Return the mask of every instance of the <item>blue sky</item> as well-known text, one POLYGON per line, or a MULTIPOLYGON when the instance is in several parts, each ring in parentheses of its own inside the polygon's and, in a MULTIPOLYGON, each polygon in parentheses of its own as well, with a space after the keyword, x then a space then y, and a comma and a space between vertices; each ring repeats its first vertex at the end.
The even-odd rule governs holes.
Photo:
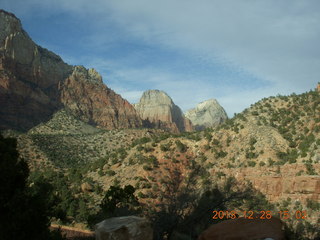
POLYGON ((264 97, 280 94, 301 93, 314 88, 320 79, 320 1, 314 0, 305 1, 295 0, 220 0, 174 0, 94 0, 90 1, 78 0, 1 0, 0 7, 15 14, 22 22, 24 28, 36 43, 60 55, 66 63, 98 69, 107 85, 132 103, 137 102, 144 91, 150 89, 158 89, 166 91, 184 111, 207 99, 216 98, 225 109, 230 117, 264 97))

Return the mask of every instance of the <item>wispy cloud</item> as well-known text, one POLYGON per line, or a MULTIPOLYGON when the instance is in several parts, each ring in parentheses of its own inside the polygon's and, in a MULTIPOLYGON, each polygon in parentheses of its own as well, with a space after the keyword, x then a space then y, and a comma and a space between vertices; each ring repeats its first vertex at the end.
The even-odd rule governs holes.
POLYGON ((292 92, 302 92, 314 87, 320 78, 320 50, 318 43, 320 36, 320 2, 316 0, 303 1, 297 0, 278 1, 274 0, 264 1, 227 0, 223 1, 211 0, 194 1, 190 0, 164 1, 136 0, 107 1, 63 0, 50 1, 46 0, 3 0, 3 6, 25 20, 32 31, 32 22, 42 20, 44 24, 49 25, 47 31, 52 31, 57 35, 56 42, 46 36, 47 32, 43 31, 35 37, 42 43, 57 51, 72 64, 82 64, 88 67, 95 67, 101 72, 107 84, 132 102, 136 102, 138 94, 147 89, 159 89, 167 91, 174 101, 185 110, 199 102, 215 96, 231 115, 242 110, 260 98, 278 94, 288 94, 292 92), (62 22, 68 22, 67 26, 63 26, 62 22))

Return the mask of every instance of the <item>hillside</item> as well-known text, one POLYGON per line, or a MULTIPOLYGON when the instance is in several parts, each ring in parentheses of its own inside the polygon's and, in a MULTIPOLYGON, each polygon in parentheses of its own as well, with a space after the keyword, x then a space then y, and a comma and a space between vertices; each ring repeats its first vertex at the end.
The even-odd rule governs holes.
MULTIPOLYGON (((246 181, 250 181, 253 187, 263 193, 269 201, 275 204, 277 210, 302 211, 307 211, 308 217, 307 221, 300 221, 303 226, 318 226, 320 208, 319 203, 320 197, 320 94, 316 91, 311 91, 305 94, 273 97, 263 99, 218 127, 198 132, 178 134, 172 134, 157 130, 105 130, 94 128, 73 117, 66 111, 62 111, 56 114, 53 119, 32 129, 28 133, 19 135, 18 140, 21 153, 23 157, 29 160, 30 164, 41 159, 71 176, 75 174, 82 176, 75 181, 68 177, 70 186, 78 186, 89 181, 92 186, 99 186, 100 190, 90 194, 95 202, 94 211, 98 211, 97 204, 102 198, 102 190, 107 191, 110 186, 132 184, 136 189, 136 194, 142 203, 149 204, 156 200, 160 191, 174 171, 180 175, 180 184, 187 180, 186 176, 199 167, 194 188, 195 192, 217 183, 223 184, 230 175, 245 186, 250 186, 246 181)), ((292 218, 286 221, 296 227, 299 222, 292 218)), ((81 189, 76 187, 77 191, 81 194, 81 189)))

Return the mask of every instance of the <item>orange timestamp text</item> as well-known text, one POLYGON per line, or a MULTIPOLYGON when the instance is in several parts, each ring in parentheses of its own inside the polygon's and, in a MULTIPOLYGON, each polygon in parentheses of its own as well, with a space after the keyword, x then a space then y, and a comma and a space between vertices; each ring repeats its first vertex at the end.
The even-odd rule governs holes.
POLYGON ((251 210, 247 211, 236 211, 234 210, 230 211, 226 210, 222 211, 215 210, 211 212, 213 213, 212 218, 213 219, 234 219, 238 218, 253 219, 259 219, 263 220, 266 219, 270 219, 274 216, 278 216, 279 218, 283 220, 292 219, 307 219, 307 211, 303 210, 297 210, 293 212, 287 211, 279 211, 275 212, 262 210, 260 211, 255 211, 251 210))

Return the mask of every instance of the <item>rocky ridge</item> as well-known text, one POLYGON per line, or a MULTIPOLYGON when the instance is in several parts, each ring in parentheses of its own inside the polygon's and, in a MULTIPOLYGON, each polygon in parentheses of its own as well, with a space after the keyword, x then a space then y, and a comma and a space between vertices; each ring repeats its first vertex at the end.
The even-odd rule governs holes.
POLYGON ((144 121, 144 125, 147 127, 158 128, 167 130, 173 132, 179 132, 192 131, 193 129, 191 122, 185 118, 181 110, 172 100, 165 92, 157 90, 149 90, 144 92, 139 102, 134 105, 136 110, 139 115, 144 121))
POLYGON ((200 103, 194 108, 189 110, 185 113, 185 117, 189 119, 192 123, 196 130, 202 130, 208 127, 215 127, 224 122, 228 118, 226 113, 224 109, 221 106, 216 99, 210 99, 200 103))
POLYGON ((130 104, 120 96, 103 84, 101 76, 93 69, 88 70, 81 66, 72 66, 67 64, 57 55, 35 44, 26 32, 22 28, 20 20, 10 13, 0 10, 0 125, 0 129, 6 129, 27 130, 40 123, 49 120, 54 112, 64 107, 70 109, 73 114, 88 123, 100 126, 107 129, 141 127, 141 120, 132 105, 130 104))

